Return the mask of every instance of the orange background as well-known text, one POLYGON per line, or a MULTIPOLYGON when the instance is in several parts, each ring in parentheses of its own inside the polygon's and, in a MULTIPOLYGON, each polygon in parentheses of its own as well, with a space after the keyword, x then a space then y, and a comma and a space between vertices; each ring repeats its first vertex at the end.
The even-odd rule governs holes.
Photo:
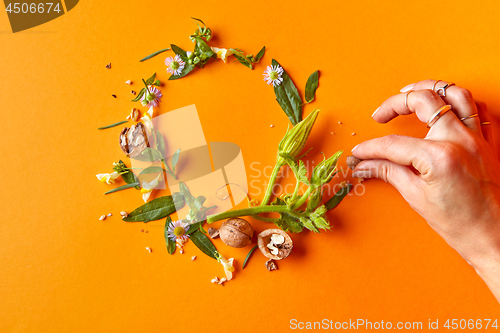
MULTIPOLYGON (((245 270, 240 267, 250 247, 232 250, 218 240, 214 243, 225 256, 237 258, 235 279, 223 287, 210 284, 211 277, 223 275, 222 267, 188 242, 184 255, 166 253, 162 221, 130 224, 120 221, 119 210, 131 211, 143 202, 135 189, 105 196, 101 194, 112 187, 97 182, 96 173, 110 172, 112 162, 124 157, 118 146, 119 127, 97 132, 95 128, 124 119, 132 107, 130 89, 140 90, 139 80, 156 72, 164 83, 160 114, 191 104, 196 104, 207 141, 231 141, 241 146, 249 177, 255 174, 249 164, 274 165, 277 144, 287 128, 287 120, 274 98, 273 89, 262 81, 262 72, 274 57, 285 67, 301 92, 310 73, 318 69, 322 72, 316 102, 305 107, 306 114, 316 107, 323 108, 309 144, 316 146, 309 156, 318 161, 322 151, 329 155, 340 149, 346 150, 340 164, 345 169, 345 158, 352 146, 364 140, 393 133, 423 137, 427 129, 414 117, 404 117, 385 125, 376 124, 369 116, 388 97, 409 83, 428 78, 449 80, 467 88, 492 108, 494 127, 499 126, 500 41, 499 1, 332 1, 216 2, 106 1, 86 0, 60 18, 22 33, 11 34, 6 14, 0 13, 1 168, 4 172, 1 185, 0 262, 0 332, 288 332, 290 319, 302 321, 365 319, 374 321, 423 321, 434 320, 500 318, 500 306, 473 269, 418 216, 392 187, 379 180, 367 181, 365 195, 348 197, 329 217, 334 227, 331 232, 292 235, 296 247, 290 258, 278 263, 280 270, 269 273, 264 268, 265 258, 256 251, 245 270), (168 82, 162 55, 141 64, 137 60, 172 43, 189 50, 193 46, 187 37, 196 27, 190 16, 202 18, 214 32, 213 46, 238 47, 255 54, 264 44, 269 50, 253 71, 238 64, 213 63, 181 80, 168 82), (98 217, 109 212, 115 215, 102 222, 98 217), (135 82, 131 87, 123 83, 129 79, 135 82), (111 61, 113 69, 104 68, 111 61)), ((257 233, 270 226, 252 221, 257 233)))

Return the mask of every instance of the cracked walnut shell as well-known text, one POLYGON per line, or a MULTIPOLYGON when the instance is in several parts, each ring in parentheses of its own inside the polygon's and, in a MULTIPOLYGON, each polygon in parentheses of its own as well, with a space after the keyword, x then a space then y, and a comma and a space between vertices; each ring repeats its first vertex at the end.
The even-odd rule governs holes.
POLYGON ((134 157, 139 155, 148 145, 148 141, 146 129, 143 123, 140 122, 128 128, 124 127, 120 134, 120 147, 125 154, 129 157, 134 157))
POLYGON ((258 246, 260 250, 267 258, 275 260, 280 260, 284 259, 289 256, 293 248, 293 244, 292 240, 288 234, 280 229, 266 229, 258 235, 258 246), (284 242, 281 244, 275 244, 274 247, 278 249, 277 254, 272 254, 271 250, 268 246, 271 242, 272 236, 277 234, 284 237, 284 242))

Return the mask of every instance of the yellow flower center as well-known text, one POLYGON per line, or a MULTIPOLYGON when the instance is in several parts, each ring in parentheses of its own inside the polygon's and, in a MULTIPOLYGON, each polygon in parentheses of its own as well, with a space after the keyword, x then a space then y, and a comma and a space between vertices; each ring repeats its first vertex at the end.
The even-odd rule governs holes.
POLYGON ((177 61, 173 61, 170 66, 171 69, 176 70, 179 68, 179 63, 177 61))
POLYGON ((173 231, 173 232, 176 237, 183 236, 185 232, 184 228, 182 227, 176 227, 173 231))
POLYGON ((277 72, 275 71, 271 71, 269 74, 270 79, 274 81, 274 80, 278 79, 279 76, 277 72))
POLYGON ((234 272, 235 270, 234 266, 232 266, 227 269, 229 272, 234 272))
POLYGON ((106 176, 105 176, 101 178, 101 182, 105 183, 106 181, 106 176))
POLYGON ((148 193, 152 191, 152 189, 148 189, 142 188, 141 191, 141 193, 145 194, 143 193, 148 193))

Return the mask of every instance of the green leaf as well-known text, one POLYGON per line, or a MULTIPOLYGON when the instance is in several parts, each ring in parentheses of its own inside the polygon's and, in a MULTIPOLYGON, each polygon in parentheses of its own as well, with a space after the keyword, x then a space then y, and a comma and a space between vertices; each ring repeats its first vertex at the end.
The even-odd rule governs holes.
POLYGON ((142 88, 136 98, 133 99, 132 102, 136 102, 140 100, 144 94, 145 92, 145 88, 142 88))
POLYGON ((252 63, 244 54, 241 50, 232 48, 230 49, 233 53, 233 54, 237 60, 239 62, 243 65, 251 69, 253 69, 252 63))
POLYGON ((353 184, 348 184, 347 187, 342 188, 338 191, 336 192, 334 196, 329 199, 325 204, 326 209, 329 210, 334 209, 344 198, 351 190, 353 186, 351 185, 353 184))
POLYGON ((195 67, 196 66, 186 63, 185 67, 183 69, 179 75, 171 75, 168 80, 174 80, 179 79, 185 76, 191 72, 195 67))
POLYGON ((129 214, 123 221, 128 222, 147 222, 156 220, 161 219, 176 212, 176 207, 180 209, 184 206, 184 201, 183 196, 179 193, 175 193, 171 196, 164 196, 153 200, 139 207, 129 214))
POLYGON ((216 247, 213 244, 206 235, 201 232, 202 231, 197 230, 190 235, 190 240, 204 253, 208 256, 214 259, 217 259, 215 254, 217 251, 216 247))
POLYGON ((135 187, 141 185, 138 183, 131 183, 133 184, 129 184, 123 185, 121 186, 111 190, 104 193, 104 195, 110 194, 115 192, 124 190, 130 188, 135 187))
POLYGON ((258 63, 263 56, 264 56, 266 49, 265 45, 258 53, 255 57, 253 61, 254 63, 258 63))
POLYGON ((309 181, 307 177, 307 170, 302 160, 299 160, 297 165, 297 162, 291 155, 287 154, 279 154, 286 162, 292 170, 297 180, 307 185, 309 185, 309 181))
POLYGON ((191 195, 190 191, 184 182, 179 182, 179 186, 181 193, 183 196, 185 201, 188 205, 190 208, 194 208, 194 204, 195 198, 191 195))
POLYGON ((140 62, 142 62, 156 56, 157 55, 167 51, 171 49, 169 48, 165 48, 167 49, 163 49, 155 52, 150 55, 147 56, 140 60, 140 62))
POLYGON ((165 144, 164 139, 161 133, 157 130, 156 129, 155 134, 156 148, 160 153, 162 157, 165 155, 165 144))
POLYGON ((300 222, 297 218, 291 216, 285 213, 282 213, 279 221, 278 221, 274 223, 284 231, 288 232, 297 233, 302 232, 303 228, 302 224, 300 222))
POLYGON ((161 153, 156 149, 150 147, 146 147, 141 153, 142 154, 132 157, 130 157, 136 160, 150 162, 154 162, 162 159, 161 153))
POLYGON ((155 82, 156 78, 156 74, 155 72, 152 76, 145 81, 146 83, 146 85, 151 85, 155 82))
POLYGON ((254 251, 258 246, 254 246, 249 252, 246 257, 243 263, 242 268, 243 269, 245 268, 248 261, 250 257, 254 251))
POLYGON ((175 168, 178 162, 180 153, 181 151, 180 147, 178 150, 176 150, 173 156, 171 161, 173 170, 174 174, 175 172, 175 168))
POLYGON ((189 225, 189 230, 188 228, 187 234, 189 235, 200 229, 203 222, 204 221, 192 224, 189 224, 189 221, 190 220, 183 220, 183 222, 188 223, 189 225))
POLYGON ((186 59, 187 61, 187 55, 186 51, 179 47, 173 44, 171 44, 171 48, 172 50, 175 54, 180 56, 183 60, 186 59))
POLYGON ((271 65, 275 66, 279 66, 283 68, 283 71, 281 77, 284 81, 280 84, 275 86, 274 89, 277 101, 283 110, 290 120, 294 126, 302 120, 302 101, 295 86, 293 82, 284 69, 274 58, 271 65))
POLYGON ((206 201, 206 197, 202 196, 198 196, 195 200, 194 203, 194 207, 196 210, 200 210, 203 206, 204 202, 206 201))
POLYGON ((98 128, 96 129, 100 130, 114 127, 128 122, 127 120, 125 121, 121 121, 113 124, 98 128))
POLYGON ((312 102, 315 98, 315 94, 318 87, 319 81, 319 71, 316 71, 310 75, 307 81, 305 91, 305 98, 307 103, 308 103, 312 102))
POLYGON ((173 240, 168 237, 168 231, 169 225, 172 221, 171 217, 169 216, 167 216, 167 217, 164 230, 164 235, 166 242, 167 250, 169 254, 173 254, 175 252, 176 248, 176 244, 173 240))
POLYGON ((161 81, 157 79, 153 84, 153 85, 158 86, 162 85, 161 84, 161 81))
POLYGON ((200 22, 205 26, 207 25, 201 20, 193 17, 192 18, 191 16, 192 19, 200 22))
POLYGON ((157 166, 151 166, 142 170, 139 174, 149 174, 162 172, 166 171, 161 167, 157 166))
MULTIPOLYGON (((126 172, 121 174, 122 179, 128 184, 137 183, 139 183, 139 180, 131 170, 126 170, 126 172)), ((118 164, 119 163, 120 164, 119 168, 123 170, 123 169, 127 168, 127 167, 123 161, 119 160, 118 164)), ((138 190, 140 190, 140 186, 138 185, 134 187, 138 190)))

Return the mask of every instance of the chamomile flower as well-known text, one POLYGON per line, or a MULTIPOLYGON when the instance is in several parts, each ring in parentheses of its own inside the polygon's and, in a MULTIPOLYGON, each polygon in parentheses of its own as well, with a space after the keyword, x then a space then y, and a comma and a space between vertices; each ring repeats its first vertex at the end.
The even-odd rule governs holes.
POLYGON ((177 220, 179 221, 171 222, 168 227, 167 232, 167 237, 168 237, 173 241, 177 241, 178 239, 183 241, 187 241, 189 237, 187 233, 189 229, 190 225, 186 223, 182 222, 182 220, 177 220))
POLYGON ((218 59, 222 59, 226 64, 227 58, 231 55, 233 55, 233 51, 223 48, 211 47, 211 50, 215 53, 216 53, 218 59))
POLYGON ((273 86, 277 86, 281 84, 283 82, 283 78, 281 77, 283 72, 283 68, 277 65, 275 66, 267 66, 267 68, 264 72, 264 81, 266 81, 268 85, 272 84, 273 86))
POLYGON ((158 184, 162 175, 161 172, 153 181, 149 182, 143 181, 143 184, 141 189, 142 197, 144 201, 146 203, 150 196, 152 191, 158 184))
POLYGON ((153 107, 157 107, 161 101, 162 95, 161 91, 157 88, 152 86, 149 86, 147 91, 144 94, 141 99, 141 102, 143 106, 153 107))
POLYGON ((141 119, 144 123, 146 127, 149 131, 152 131, 153 129, 153 125, 152 118, 154 109, 152 105, 146 113, 145 112, 142 118, 141 116, 141 119))
POLYGON ((102 182, 108 184, 112 184, 116 181, 114 180, 120 176, 120 174, 116 171, 112 173, 97 174, 96 177, 102 182))
POLYGON ((171 57, 167 57, 165 60, 165 64, 167 67, 167 72, 171 73, 173 75, 180 75, 185 65, 185 62, 181 59, 179 55, 175 55, 174 59, 171 57))

